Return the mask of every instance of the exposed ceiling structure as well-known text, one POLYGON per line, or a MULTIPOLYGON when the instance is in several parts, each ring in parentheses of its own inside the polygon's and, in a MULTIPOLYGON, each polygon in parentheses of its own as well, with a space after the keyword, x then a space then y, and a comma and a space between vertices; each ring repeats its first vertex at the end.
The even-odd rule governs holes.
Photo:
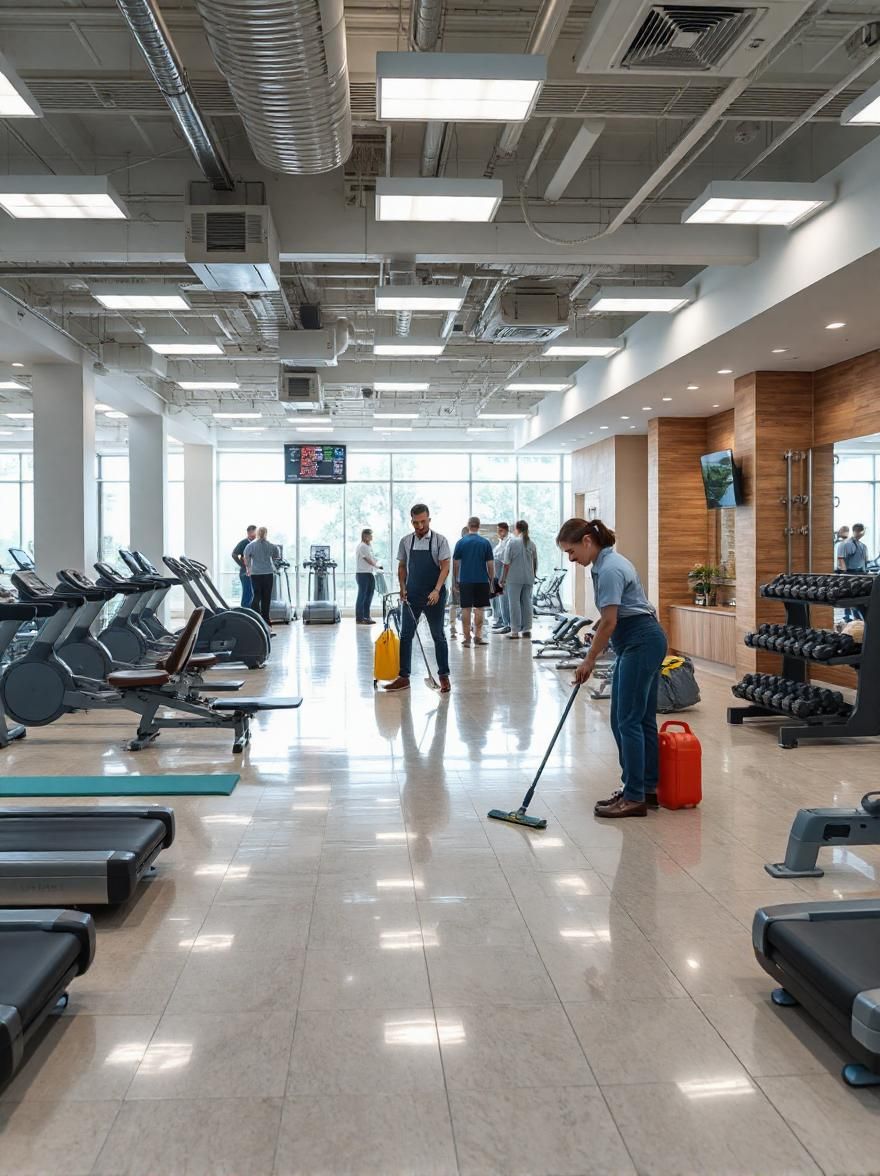
MULTIPOLYGON (((28 412, 31 367, 53 353, 28 341, 36 328, 55 329, 70 354, 83 349, 105 381, 112 409, 114 380, 136 381, 171 420, 199 424, 224 444, 274 443, 308 427, 357 444, 499 447, 528 442, 517 423, 574 382, 588 358, 544 354, 550 343, 625 339, 642 312, 591 309, 598 290, 686 286, 708 267, 742 268, 759 256, 758 230, 747 226, 681 223, 683 213, 711 180, 817 181, 872 142, 878 128, 840 125, 842 111, 880 78, 880 20, 874 0, 766 0, 759 6, 725 0, 713 5, 510 0, 292 0, 270 26, 270 5, 229 0, 0 0, 0 49, 39 107, 39 117, 0 119, 5 177, 108 177, 128 215, 115 221, 13 220, 0 211, 0 287, 7 327, 0 321, 0 370, 23 387, 0 387, 0 413, 28 412), (377 119, 376 53, 534 54, 546 59, 546 79, 527 120, 505 124, 377 119), (374 214, 375 186, 386 178, 501 181, 504 194, 491 224, 382 222, 374 214), (377 291, 459 294, 455 309, 377 309, 377 291), (97 296, 103 291, 180 295, 178 308, 103 306, 97 296), (158 339, 214 341, 214 355, 158 355, 149 346, 158 339), (395 345, 434 343, 442 353, 425 357, 375 353, 382 340, 395 345), (215 265, 222 251, 242 250, 236 279, 215 265)), ((591 432, 575 424, 545 436, 547 446, 582 444, 591 432)), ((640 430, 652 402, 643 381, 632 386, 640 430)), ((725 403, 731 389, 719 386, 711 401, 694 400, 693 412, 725 403)), ((125 427, 102 414, 103 438, 119 441, 125 427)), ((6 417, 0 432, 25 436, 27 422, 6 417)), ((870 338, 867 330, 848 340, 850 351, 870 338)))

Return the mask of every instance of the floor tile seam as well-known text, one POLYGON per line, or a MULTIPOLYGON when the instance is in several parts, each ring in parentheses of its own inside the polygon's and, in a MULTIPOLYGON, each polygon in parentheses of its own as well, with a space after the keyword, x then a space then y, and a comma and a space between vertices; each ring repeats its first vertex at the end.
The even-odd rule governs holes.
MULTIPOLYGON (((302 966, 295 999, 293 1028, 287 1057, 283 1097, 286 1101, 290 1080, 290 1072, 294 1046, 300 1011, 300 1003, 304 984, 308 953, 308 945, 316 900, 317 880, 314 888, 309 915, 308 924, 305 930, 304 945, 302 949, 302 966)), ((274 1171, 280 1137, 281 1121, 279 1118, 279 1131, 273 1155, 273 1171, 274 1171)))
POLYGON ((124 1103, 124 1099, 115 1100, 117 1104, 116 1110, 109 1128, 106 1133, 99 1149, 96 1155, 94 1163, 89 1170, 90 1176, 99 1171, 99 1167, 102 1155, 109 1141, 111 1134, 122 1111, 124 1103))
MULTIPOLYGON (((836 1172, 830 1172, 820 1163, 798 1131, 793 1123, 789 1121, 777 1105, 772 1096, 763 1086, 760 1079, 757 1078, 753 1081, 774 1111, 784 1123, 797 1141, 814 1162, 819 1170, 826 1176, 845 1176, 845 1173, 836 1172)), ((797 1075, 778 1077, 795 1077, 801 1079, 811 1076, 797 1075)), ((767 1079, 775 1076, 769 1076, 762 1076, 767 1079)))
MULTIPOLYGON (((457 1173, 462 1172, 459 1144, 457 1139, 449 1085, 446 1069, 446 1063, 440 1039, 439 1027, 437 1021, 437 1008, 435 1002, 430 968, 428 964, 427 951, 424 941, 424 925, 418 901, 416 900, 416 914, 419 924, 419 932, 422 943, 421 949, 425 971, 434 1024, 435 1035, 443 1082, 443 1088, 457 1173)), ((414 869, 409 838, 406 843, 412 872, 414 869)))

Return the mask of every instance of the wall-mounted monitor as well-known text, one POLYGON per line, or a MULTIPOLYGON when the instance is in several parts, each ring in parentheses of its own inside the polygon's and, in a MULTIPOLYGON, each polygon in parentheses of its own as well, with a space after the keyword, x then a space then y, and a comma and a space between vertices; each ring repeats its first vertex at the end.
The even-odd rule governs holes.
POLYGON ((343 484, 347 481, 346 445, 322 444, 285 444, 284 449, 284 460, 285 482, 289 484, 343 484))
POLYGON ((730 449, 709 454, 701 457, 702 476, 707 505, 708 509, 721 509, 740 506, 744 501, 741 472, 734 460, 734 455, 730 449))

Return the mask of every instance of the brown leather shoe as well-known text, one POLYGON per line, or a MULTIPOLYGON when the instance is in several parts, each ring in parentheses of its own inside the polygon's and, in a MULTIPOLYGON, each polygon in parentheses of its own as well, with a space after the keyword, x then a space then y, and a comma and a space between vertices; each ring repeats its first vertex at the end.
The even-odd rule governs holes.
POLYGON ((439 675, 440 689, 440 693, 449 693, 451 690, 451 685, 449 675, 439 675))
POLYGON ((628 801, 621 796, 611 804, 603 807, 596 807, 595 816, 611 818, 642 817, 647 816, 647 806, 644 802, 640 803, 628 801))
POLYGON ((383 688, 387 691, 398 691, 405 690, 410 688, 410 681, 408 677, 400 676, 383 688))
MULTIPOLYGON (((607 799, 598 801, 594 807, 594 812, 598 812, 599 808, 606 808, 623 798, 624 790, 621 788, 616 791, 607 799)), ((645 803, 648 809, 659 809, 659 802, 656 793, 646 793, 645 798, 645 803)))

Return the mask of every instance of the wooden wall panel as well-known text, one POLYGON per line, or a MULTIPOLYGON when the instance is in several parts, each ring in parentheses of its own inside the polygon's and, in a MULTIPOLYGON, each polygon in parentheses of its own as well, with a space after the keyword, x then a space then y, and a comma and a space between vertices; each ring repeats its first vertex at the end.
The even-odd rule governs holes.
POLYGON ((671 605, 692 603, 692 594, 686 574, 695 563, 708 559, 708 515, 702 481, 700 457, 707 452, 706 418, 654 418, 649 422, 648 445, 649 573, 649 597, 658 608, 661 624, 668 629, 670 618, 669 609, 671 605))
MULTIPOLYGON (((599 517, 613 527, 616 515, 615 438, 612 437, 572 453, 572 491, 574 501, 581 495, 597 507, 599 517)), ((592 614, 593 604, 592 589, 581 568, 572 569, 575 577, 574 601, 576 611, 582 615, 592 614)), ((575 501, 572 505, 572 516, 576 514, 575 501)))
POLYGON ((874 351, 814 372, 814 444, 820 446, 880 432, 880 351, 874 351))
MULTIPOLYGON (((786 568, 786 508, 782 501, 786 493, 786 465, 783 455, 787 449, 808 450, 812 443, 812 373, 782 372, 756 372, 735 381, 736 444, 735 451, 742 464, 746 504, 740 509, 737 520, 737 669, 741 674, 757 669, 775 670, 779 658, 744 646, 742 637, 762 623, 782 620, 779 605, 759 597, 758 587, 786 568)), ((795 535, 793 543, 793 569, 804 570, 808 562, 807 537, 795 535)), ((795 468, 794 493, 799 493, 805 463, 795 468)), ((796 510, 793 525, 800 526, 807 517, 796 510)))

